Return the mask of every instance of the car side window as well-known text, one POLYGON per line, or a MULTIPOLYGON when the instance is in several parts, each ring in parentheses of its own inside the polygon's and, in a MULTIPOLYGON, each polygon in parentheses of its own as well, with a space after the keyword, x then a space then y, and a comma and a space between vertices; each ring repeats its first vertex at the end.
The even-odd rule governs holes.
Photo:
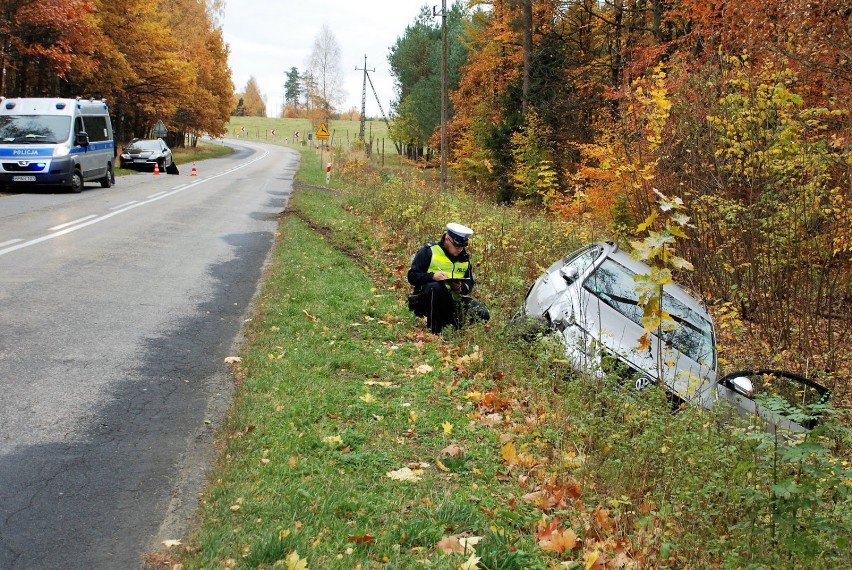
POLYGON ((565 267, 574 269, 573 273, 578 277, 582 276, 584 272, 588 270, 602 254, 602 248, 596 246, 586 251, 582 252, 576 257, 568 262, 565 267))

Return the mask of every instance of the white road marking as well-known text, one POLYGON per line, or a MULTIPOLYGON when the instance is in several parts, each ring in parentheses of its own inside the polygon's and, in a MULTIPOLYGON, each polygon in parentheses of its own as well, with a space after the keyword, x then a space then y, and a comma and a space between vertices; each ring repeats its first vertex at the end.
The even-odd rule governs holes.
POLYGON ((161 196, 167 193, 165 192, 167 191, 162 191, 149 196, 148 195, 148 199, 149 199, 161 196))
POLYGON ((131 201, 126 203, 109 208, 109 210, 115 210, 120 209, 133 204, 137 203, 137 201, 131 201))
POLYGON ((0 256, 44 242, 106 220, 140 206, 146 205, 210 181, 246 167, 264 158, 270 154, 267 150, 260 156, 239 166, 230 169, 219 174, 203 178, 197 181, 168 192, 163 192, 152 195, 145 201, 132 203, 102 216, 91 215, 76 221, 71 222, 49 229, 55 232, 24 242, 15 242, 10 246, 4 248, 5 244, 0 244, 0 256))
POLYGON ((98 217, 93 214, 79 219, 49 228, 48 232, 49 231, 56 231, 91 219, 98 217))
POLYGON ((6 247, 6 246, 10 245, 24 241, 23 239, 14 239, 1 243, 0 244, 0 248, 6 247))

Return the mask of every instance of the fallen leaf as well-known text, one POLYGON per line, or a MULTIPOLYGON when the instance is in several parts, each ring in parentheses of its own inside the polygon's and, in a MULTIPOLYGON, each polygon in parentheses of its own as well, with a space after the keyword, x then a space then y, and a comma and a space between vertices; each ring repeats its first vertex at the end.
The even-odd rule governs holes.
POLYGON ((472 554, 469 559, 462 564, 459 568, 459 570, 475 570, 479 569, 478 562, 482 559, 474 554, 472 554))
POLYGON ((550 538, 540 540, 539 544, 543 550, 552 552, 561 553, 567 550, 573 550, 577 545, 577 536, 574 530, 569 528, 569 529, 556 530, 550 534, 550 538))
POLYGON ((422 364, 416 367, 415 368, 415 372, 418 374, 423 375, 427 374, 433 370, 433 369, 430 365, 426 364, 422 364))
POLYGON ((307 310, 303 310, 303 313, 311 320, 315 322, 315 321, 319 320, 318 317, 315 316, 310 314, 307 310))
POLYGON ((457 536, 449 536, 441 539, 436 545, 437 548, 446 554, 454 554, 452 553, 464 554, 465 550, 457 536))
POLYGON ((601 559, 601 553, 599 550, 595 550, 590 553, 586 554, 585 570, 602 570, 605 566, 605 557, 601 559))
POLYGON ((168 539, 161 542, 166 548, 170 548, 181 545, 182 544, 180 540, 172 539, 168 539))
POLYGON ((347 538, 348 542, 359 543, 370 543, 375 542, 375 537, 371 535, 367 534, 362 536, 351 536, 347 538))
POLYGON ((459 542, 464 549, 464 554, 470 553, 475 554, 475 546, 481 541, 483 537, 473 536, 468 537, 459 537, 459 542))
POLYGON ((452 424, 448 422, 444 422, 442 425, 444 435, 449 435, 451 434, 453 430, 453 426, 452 424))
POLYGON ((436 465, 438 469, 444 472, 448 472, 451 470, 445 466, 440 460, 436 460, 436 465))
POLYGON ((463 453, 462 447, 461 449, 456 443, 452 443, 440 451, 439 454, 442 455, 456 458, 460 457, 463 453))
POLYGON ((333 436, 327 436, 322 439, 329 447, 334 448, 341 446, 343 442, 342 438, 338 435, 333 436))
POLYGON ((518 455, 513 443, 510 441, 504 445, 501 449, 501 456, 504 461, 505 462, 510 465, 517 465, 519 462, 518 455))
POLYGON ((299 558, 297 551, 293 551, 285 560, 287 570, 308 570, 307 560, 299 558))
POLYGON ((367 392, 358 398, 366 403, 374 403, 376 400, 375 396, 368 392, 367 392))
POLYGON ((234 364, 241 363, 241 358, 237 356, 229 356, 224 359, 224 363, 227 364, 234 364))
POLYGON ((394 480, 414 482, 420 481, 422 473, 422 470, 413 470, 407 467, 404 467, 398 470, 387 472, 386 476, 394 480))

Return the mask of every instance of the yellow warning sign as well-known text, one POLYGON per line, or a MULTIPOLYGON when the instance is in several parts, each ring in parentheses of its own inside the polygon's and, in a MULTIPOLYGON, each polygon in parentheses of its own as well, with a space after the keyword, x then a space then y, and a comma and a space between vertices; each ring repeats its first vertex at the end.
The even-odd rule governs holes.
POLYGON ((322 140, 327 140, 331 137, 327 127, 325 123, 322 123, 316 131, 316 135, 317 139, 322 140))

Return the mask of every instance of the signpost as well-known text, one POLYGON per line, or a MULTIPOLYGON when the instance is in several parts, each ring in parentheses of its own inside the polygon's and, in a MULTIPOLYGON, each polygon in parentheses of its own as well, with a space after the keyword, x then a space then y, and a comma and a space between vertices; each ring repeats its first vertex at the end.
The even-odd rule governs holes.
MULTIPOLYGON (((319 127, 316 132, 316 136, 318 140, 322 141, 320 149, 321 149, 320 165, 324 164, 323 163, 323 157, 324 143, 330 138, 330 134, 327 127, 326 123, 321 123, 319 127)), ((326 172, 326 183, 328 184, 330 180, 330 162, 328 168, 326 172)))
POLYGON ((322 123, 316 131, 316 135, 317 139, 324 141, 328 140, 330 138, 330 134, 327 127, 325 123, 322 123))
POLYGON ((167 129, 162 120, 158 120, 153 130, 153 135, 158 138, 165 138, 168 133, 167 129))

